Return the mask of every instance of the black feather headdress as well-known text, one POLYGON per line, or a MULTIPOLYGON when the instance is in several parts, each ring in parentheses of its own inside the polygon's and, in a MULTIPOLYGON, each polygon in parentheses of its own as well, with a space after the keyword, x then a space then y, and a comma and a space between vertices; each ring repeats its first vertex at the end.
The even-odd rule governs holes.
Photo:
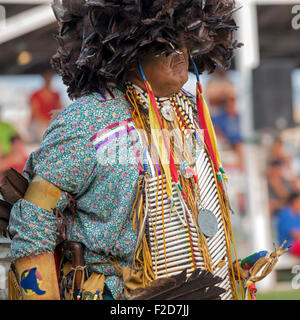
POLYGON ((126 69, 148 50, 153 47, 157 52, 170 51, 180 47, 184 41, 194 59, 200 72, 207 71, 212 73, 217 65, 224 68, 228 67, 234 51, 240 45, 233 38, 233 33, 237 28, 232 16, 235 6, 234 0, 54 0, 52 7, 59 24, 58 40, 59 46, 57 53, 52 59, 52 66, 62 77, 64 82, 68 87, 68 93, 71 98, 76 98, 86 93, 90 93, 109 86, 115 86, 123 80, 126 69))

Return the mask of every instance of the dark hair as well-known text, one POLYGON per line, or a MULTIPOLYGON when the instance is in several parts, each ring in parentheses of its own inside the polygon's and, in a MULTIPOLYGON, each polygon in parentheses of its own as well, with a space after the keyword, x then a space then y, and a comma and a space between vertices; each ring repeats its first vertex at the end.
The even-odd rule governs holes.
POLYGON ((282 160, 276 159, 274 160, 272 160, 269 162, 269 166, 274 167, 279 167, 283 166, 284 162, 282 160))
POLYGON ((300 198, 300 193, 298 192, 293 192, 288 196, 287 203, 291 205, 296 199, 300 198))
POLYGON ((14 135, 10 138, 10 142, 13 143, 16 141, 21 140, 22 140, 20 136, 21 135, 16 134, 18 135, 14 135))
POLYGON ((233 33, 237 28, 232 16, 235 5, 235 0, 54 0, 52 7, 58 21, 59 27, 57 39, 59 43, 58 51, 51 60, 52 67, 62 76, 63 82, 67 85, 69 96, 73 98, 102 89, 108 86, 115 86, 124 79, 126 68, 132 64, 150 48, 154 48, 157 53, 174 50, 184 41, 195 61, 200 72, 206 71, 211 72, 218 66, 228 68, 235 49, 241 45, 233 39, 233 33))

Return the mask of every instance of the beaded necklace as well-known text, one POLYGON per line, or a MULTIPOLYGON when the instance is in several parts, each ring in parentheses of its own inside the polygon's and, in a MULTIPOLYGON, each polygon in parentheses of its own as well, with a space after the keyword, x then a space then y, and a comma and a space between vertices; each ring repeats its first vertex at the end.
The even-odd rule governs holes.
MULTIPOLYGON (((177 91, 173 96, 169 97, 163 97, 159 98, 155 97, 156 102, 159 110, 164 118, 168 121, 174 121, 175 117, 177 117, 180 127, 183 132, 187 136, 195 132, 194 122, 192 112, 193 114, 194 105, 188 97, 181 91, 177 91)), ((146 111, 149 107, 149 103, 147 93, 139 87, 128 81, 125 86, 133 92, 137 101, 146 111)))
MULTIPOLYGON (((143 119, 150 124, 151 138, 153 132, 156 147, 158 147, 160 160, 165 160, 169 156, 168 166, 164 161, 158 161, 166 177, 161 180, 161 184, 157 175, 157 184, 162 191, 165 179, 166 195, 170 201, 171 206, 170 217, 173 212, 182 222, 190 236, 190 248, 193 268, 196 267, 195 257, 193 240, 191 221, 195 227, 198 223, 196 230, 198 234, 198 248, 202 254, 205 270, 213 271, 212 261, 206 237, 215 237, 218 231, 219 224, 214 213, 206 209, 201 200, 197 178, 190 163, 180 162, 180 171, 174 161, 174 146, 168 143, 164 130, 175 126, 175 121, 180 129, 183 137, 189 138, 193 141, 199 141, 197 124, 193 120, 193 111, 197 112, 201 127, 204 131, 204 147, 209 159, 200 164, 202 173, 204 164, 210 162, 214 175, 213 179, 206 180, 207 173, 200 175, 201 185, 205 180, 206 186, 206 196, 212 197, 214 192, 219 196, 219 202, 225 235, 227 252, 232 276, 234 273, 230 250, 230 239, 233 243, 235 256, 236 252, 230 222, 226 219, 229 211, 227 195, 225 194, 223 182, 226 177, 221 165, 215 135, 207 106, 204 99, 198 73, 197 77, 197 83, 196 110, 182 91, 178 91, 171 97, 156 98, 146 78, 139 59, 138 64, 141 75, 144 81, 146 92, 131 83, 126 83, 126 94, 131 104, 135 106, 134 113, 139 114, 138 104, 150 118, 143 119), (185 216, 181 216, 177 210, 171 185, 173 181, 185 216), (210 191, 208 188, 216 183, 217 191, 210 191), (160 132, 163 139, 159 138, 156 134, 157 128, 160 132)), ((152 262, 145 234, 142 227, 139 233, 143 240, 141 247, 138 240, 135 258, 139 261, 144 270, 145 279, 150 282, 153 277, 153 271, 157 272, 157 253, 155 248, 155 258, 152 262), (138 258, 141 251, 143 255, 143 262, 138 258)), ((166 274, 168 274, 166 256, 167 248, 163 230, 163 245, 166 274)), ((138 215, 142 218, 139 225, 144 226, 148 213, 147 209, 138 215)), ((157 225, 155 221, 154 230, 154 241, 156 249, 157 240, 156 229, 157 225)), ((157 187, 155 204, 157 220, 158 191, 157 187)), ((164 222, 164 205, 162 200, 162 210, 161 214, 164 222)), ((234 281, 233 285, 237 297, 237 289, 234 281)), ((191 159, 196 157, 193 151, 191 159)), ((164 223, 161 229, 165 229, 164 223)), ((165 199, 163 194, 161 199, 165 199)), ((198 171, 195 166, 198 175, 198 171)))

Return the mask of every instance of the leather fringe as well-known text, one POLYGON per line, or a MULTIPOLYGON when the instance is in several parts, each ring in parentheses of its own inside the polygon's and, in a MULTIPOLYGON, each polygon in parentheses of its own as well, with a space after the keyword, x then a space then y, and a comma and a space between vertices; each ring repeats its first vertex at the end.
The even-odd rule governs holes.
POLYGON ((21 289, 14 273, 12 269, 10 268, 8 272, 8 300, 23 300, 23 297, 21 289))

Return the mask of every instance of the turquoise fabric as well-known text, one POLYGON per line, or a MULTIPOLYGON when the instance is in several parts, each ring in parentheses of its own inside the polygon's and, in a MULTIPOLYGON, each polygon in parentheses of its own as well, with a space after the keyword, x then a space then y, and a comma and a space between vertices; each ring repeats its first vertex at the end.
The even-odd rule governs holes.
MULTIPOLYGON (((129 120, 131 116, 128 103, 123 93, 117 89, 113 91, 115 97, 105 100, 97 93, 83 96, 64 109, 61 113, 45 132, 42 143, 38 149, 30 155, 24 169, 24 174, 30 183, 35 173, 51 182, 64 191, 57 206, 60 210, 65 211, 67 226, 67 239, 73 241, 81 241, 85 246, 85 260, 87 264, 100 263, 107 263, 109 254, 115 256, 119 261, 121 266, 129 266, 135 247, 137 235, 132 229, 132 221, 129 216, 136 194, 139 176, 138 155, 143 149, 137 132, 119 122, 129 120), (67 192, 73 195, 77 201, 77 212, 72 230, 72 215, 67 208, 67 192)), ((57 222, 55 217, 52 213, 33 205, 25 200, 20 200, 13 207, 10 220, 9 231, 13 237, 10 256, 14 259, 34 254, 40 254, 46 252, 53 252, 56 246, 61 240, 57 235, 57 222)), ((122 293, 124 285, 112 266, 89 265, 89 272, 100 272, 106 275, 106 284, 115 300, 122 293)))

